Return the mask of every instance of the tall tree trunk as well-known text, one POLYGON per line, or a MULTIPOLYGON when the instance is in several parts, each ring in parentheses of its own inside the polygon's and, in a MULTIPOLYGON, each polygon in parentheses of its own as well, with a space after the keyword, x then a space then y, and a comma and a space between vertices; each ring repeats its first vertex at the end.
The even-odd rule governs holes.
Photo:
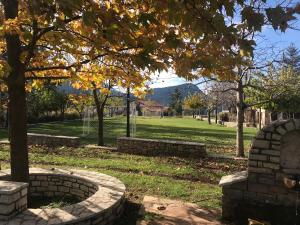
POLYGON ((102 102, 100 101, 99 96, 97 90, 98 89, 93 89, 94 102, 95 102, 97 112, 98 120, 98 144, 99 146, 103 146, 104 144, 104 110, 109 94, 107 94, 102 102))
POLYGON ((219 123, 218 122, 218 110, 216 106, 215 113, 215 124, 219 123))
POLYGON ((97 89, 93 89, 93 95, 96 108, 97 112, 98 122, 98 144, 99 146, 103 146, 104 144, 104 119, 103 121, 104 113, 104 108, 99 99, 98 92, 97 94, 97 89))
POLYGON ((262 111, 260 107, 259 109, 259 130, 261 130, 262 126, 262 111))
POLYGON ((127 88, 127 92, 126 101, 127 105, 126 110, 127 123, 126 124, 126 136, 129 137, 130 137, 130 88, 127 88))
POLYGON ((208 124, 211 124, 211 110, 208 110, 208 124))
POLYGON ((244 143, 243 132, 244 114, 244 101, 242 81, 241 80, 237 82, 237 124, 236 144, 236 156, 239 157, 243 157, 245 156, 244 151, 244 143))
MULTIPOLYGON (((13 181, 25 182, 29 182, 29 163, 28 159, 27 136, 26 102, 25 87, 25 78, 24 67, 20 61, 21 49, 21 43, 18 34, 7 34, 5 37, 7 49, 7 60, 11 70, 8 75, 7 82, 9 97, 9 103, 8 109, 9 111, 10 141, 11 171, 11 177, 13 181)), ((15 19, 18 15, 18 0, 3 0, 2 2, 4 6, 5 16, 6 19, 15 19)))
POLYGON ((99 146, 103 146, 104 144, 104 108, 100 108, 99 111, 97 109, 98 121, 98 144, 99 146))

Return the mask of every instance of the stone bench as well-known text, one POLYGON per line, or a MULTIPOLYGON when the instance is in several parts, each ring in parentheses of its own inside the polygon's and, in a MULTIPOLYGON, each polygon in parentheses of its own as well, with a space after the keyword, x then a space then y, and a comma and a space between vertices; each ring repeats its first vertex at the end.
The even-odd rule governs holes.
POLYGON ((52 147, 62 146, 73 147, 79 147, 80 143, 80 139, 79 137, 65 136, 58 136, 45 134, 29 133, 28 134, 28 144, 33 145, 42 145, 52 147))
POLYGON ((137 138, 121 137, 117 139, 117 151, 125 153, 141 155, 152 156, 169 156, 186 157, 190 157, 197 158, 206 156, 206 148, 205 144, 192 142, 177 141, 169 140, 163 140, 145 139, 137 138))

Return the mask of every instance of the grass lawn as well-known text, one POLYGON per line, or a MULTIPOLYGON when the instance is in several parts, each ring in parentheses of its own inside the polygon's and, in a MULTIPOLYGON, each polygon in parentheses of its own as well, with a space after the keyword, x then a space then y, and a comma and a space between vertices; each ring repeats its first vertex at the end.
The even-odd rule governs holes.
MULTIPOLYGON (((126 184, 128 204, 124 215, 116 225, 136 224, 139 208, 144 195, 152 195, 195 203, 204 208, 221 210, 221 188, 217 185, 221 177, 247 168, 247 162, 243 160, 225 159, 208 157, 201 159, 182 159, 174 157, 144 157, 85 148, 69 148, 63 147, 54 149, 43 147, 29 146, 30 167, 45 167, 49 168, 56 167, 86 169, 105 173, 117 177, 126 184)), ((137 122, 137 137, 164 139, 171 139, 202 142, 207 144, 209 151, 220 153, 233 154, 235 139, 235 129, 214 125, 209 125, 203 121, 197 121, 190 118, 148 118, 138 117, 137 122)), ((29 132, 63 135, 81 136, 83 143, 96 143, 96 130, 87 136, 82 136, 82 121, 73 121, 71 122, 29 125, 29 132)), ((114 145, 117 136, 124 136, 126 126, 124 117, 105 119, 105 140, 108 145, 114 145)), ((9 146, 0 144, 0 159, 2 168, 9 168, 9 146)), ((254 128, 245 128, 245 144, 249 147, 250 141, 256 132, 254 128)), ((0 139, 7 136, 6 131, 0 130, 0 139)))
MULTIPOLYGON (((183 159, 172 157, 147 157, 102 151, 94 149, 80 148, 76 149, 72 148, 58 148, 54 149, 37 147, 32 146, 30 149, 30 159, 31 167, 56 167, 85 169, 102 172, 116 177, 123 181, 128 189, 128 198, 138 202, 141 201, 144 195, 154 195, 196 203, 200 206, 212 209, 220 209, 221 197, 221 189, 217 185, 221 177, 224 175, 243 170, 246 168, 246 161, 242 160, 225 159, 209 158, 192 160, 190 159, 183 159)), ((3 169, 9 167, 9 147, 5 145, 0 145, 0 158, 3 169)))
MULTIPOLYGON (((137 117, 136 133, 136 137, 147 138, 184 140, 189 141, 202 142, 207 144, 209 150, 220 153, 228 153, 233 154, 236 135, 235 128, 229 128, 214 124, 210 125, 205 121, 199 121, 189 118, 160 118, 156 117, 152 118, 142 117, 137 117)), ((91 134, 82 136, 82 121, 72 121, 70 122, 64 122, 48 123, 33 125, 29 125, 29 132, 59 135, 80 136, 83 144, 93 144, 97 143, 97 126, 96 122, 91 124, 91 134)), ((125 117, 119 117, 115 118, 105 118, 105 143, 110 146, 115 145, 117 136, 124 136, 126 124, 125 117)), ((251 140, 257 131, 255 128, 245 128, 244 136, 246 148, 250 145, 251 140)), ((0 130, 0 139, 7 136, 5 132, 0 130)))

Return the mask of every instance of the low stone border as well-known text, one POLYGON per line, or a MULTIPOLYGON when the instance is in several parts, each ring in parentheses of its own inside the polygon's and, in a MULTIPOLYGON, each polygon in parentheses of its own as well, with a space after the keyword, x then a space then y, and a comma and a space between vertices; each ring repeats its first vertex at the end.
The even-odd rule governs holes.
MULTIPOLYGON (((125 196, 125 187, 123 183, 117 179, 107 175, 94 172, 79 170, 66 170, 56 169, 52 170, 33 168, 30 171, 30 191, 33 195, 42 196, 57 196, 68 195, 75 196, 82 200, 82 202, 61 208, 45 209, 28 209, 17 215, 7 221, 0 221, 0 225, 72 225, 81 225, 85 224, 94 225, 104 225, 113 224, 113 221, 120 216, 124 208, 125 196)), ((0 172, 0 180, 8 179, 10 175, 9 171, 5 170, 0 172)))
POLYGON ((167 140, 145 139, 139 138, 121 137, 117 139, 117 151, 125 153, 141 155, 152 156, 170 156, 185 157, 189 157, 198 158, 207 156, 206 149, 206 145, 201 143, 179 141, 167 140))
POLYGON ((80 139, 79 137, 65 136, 60 136, 44 134, 30 133, 28 133, 27 136, 28 144, 33 145, 43 145, 51 147, 63 146, 72 147, 79 147, 80 145, 80 139))

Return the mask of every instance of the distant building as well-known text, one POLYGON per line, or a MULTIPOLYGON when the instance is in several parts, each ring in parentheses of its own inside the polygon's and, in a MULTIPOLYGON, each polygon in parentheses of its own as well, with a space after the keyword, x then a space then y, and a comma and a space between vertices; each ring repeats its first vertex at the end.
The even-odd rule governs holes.
POLYGON ((138 115, 143 116, 161 116, 163 115, 163 111, 169 107, 165 107, 159 103, 155 101, 149 100, 137 100, 136 103, 137 107, 137 111, 138 115))

